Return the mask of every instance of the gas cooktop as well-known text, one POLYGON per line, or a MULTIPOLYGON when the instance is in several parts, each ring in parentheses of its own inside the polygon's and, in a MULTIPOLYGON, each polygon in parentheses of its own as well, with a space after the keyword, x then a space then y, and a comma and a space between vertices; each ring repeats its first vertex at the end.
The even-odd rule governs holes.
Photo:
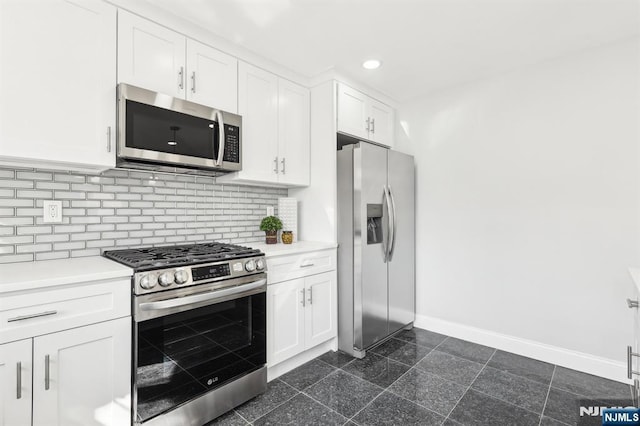
POLYGON ((237 245, 213 242, 209 243, 152 247, 104 251, 103 256, 135 269, 132 277, 134 294, 138 295, 174 289, 263 273, 267 270, 263 252, 259 250, 237 245))
POLYGON ((152 247, 104 251, 104 256, 130 267, 138 271, 171 266, 182 266, 200 263, 243 258, 262 254, 259 250, 232 244, 214 242, 209 243, 152 247))

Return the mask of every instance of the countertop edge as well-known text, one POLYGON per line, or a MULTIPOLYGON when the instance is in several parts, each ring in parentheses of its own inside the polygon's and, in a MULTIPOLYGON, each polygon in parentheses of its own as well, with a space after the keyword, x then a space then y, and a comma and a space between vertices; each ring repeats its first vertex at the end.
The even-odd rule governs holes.
POLYGON ((7 277, 22 277, 17 279, 5 279, 0 282, 0 294, 49 288, 58 286, 71 285, 85 282, 87 283, 121 278, 128 279, 134 274, 132 269, 100 256, 93 256, 89 257, 64 259, 8 264, 2 265, 12 270, 7 272, 7 277), (27 273, 23 272, 25 267, 29 268, 27 273), (74 268, 78 271, 73 272, 74 268))
POLYGON ((274 244, 256 243, 248 244, 253 248, 261 250, 265 255, 265 257, 269 258, 281 256, 292 255, 316 251, 334 249, 338 247, 338 243, 332 242, 304 241, 300 241, 289 244, 280 243, 274 244))

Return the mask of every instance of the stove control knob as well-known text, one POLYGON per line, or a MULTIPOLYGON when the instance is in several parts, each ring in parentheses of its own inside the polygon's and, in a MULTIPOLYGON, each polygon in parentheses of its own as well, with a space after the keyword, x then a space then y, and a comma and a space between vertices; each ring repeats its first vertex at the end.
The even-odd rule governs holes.
POLYGON ((264 270, 265 266, 265 263, 263 259, 260 259, 256 260, 256 266, 257 270, 264 270))
POLYGON ((172 284, 174 279, 174 274, 170 272, 165 272, 160 275, 158 279, 160 285, 164 287, 166 287, 172 284))
POLYGON ((189 277, 189 274, 184 270, 179 270, 175 272, 175 280, 176 284, 182 284, 188 281, 189 277))
POLYGON ((153 274, 149 274, 142 276, 139 282, 140 286, 144 289, 149 290, 147 289, 151 289, 156 286, 157 281, 157 277, 153 274))
POLYGON ((255 271, 256 267, 256 263, 254 260, 250 260, 245 263, 245 269, 246 271, 251 272, 255 271))

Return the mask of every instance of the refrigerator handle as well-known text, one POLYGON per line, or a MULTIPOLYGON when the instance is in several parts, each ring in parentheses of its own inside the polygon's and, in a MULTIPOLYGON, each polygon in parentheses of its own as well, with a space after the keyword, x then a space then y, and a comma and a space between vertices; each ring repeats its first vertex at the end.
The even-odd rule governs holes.
POLYGON ((390 203, 392 215, 392 220, 390 220, 391 227, 390 240, 388 252, 388 261, 390 262, 393 257, 395 247, 396 233, 397 223, 396 218, 396 214, 395 201, 393 195, 392 190, 389 185, 387 190, 391 201, 390 203))
POLYGON ((387 211, 387 218, 388 216, 387 225, 387 240, 384 245, 384 263, 390 261, 390 256, 391 246, 394 236, 393 237, 394 227, 392 221, 392 209, 390 196, 390 192, 387 186, 383 186, 385 202, 387 211))

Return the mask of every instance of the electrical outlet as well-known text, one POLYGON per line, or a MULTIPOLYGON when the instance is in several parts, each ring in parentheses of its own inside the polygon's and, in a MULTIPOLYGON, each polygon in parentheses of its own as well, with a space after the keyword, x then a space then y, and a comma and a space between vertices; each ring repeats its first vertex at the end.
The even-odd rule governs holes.
POLYGON ((273 216, 274 214, 274 207, 270 206, 268 207, 266 207, 266 215, 269 216, 273 216))
POLYGON ((62 202, 53 200, 45 200, 43 203, 43 223, 62 223, 62 202))

